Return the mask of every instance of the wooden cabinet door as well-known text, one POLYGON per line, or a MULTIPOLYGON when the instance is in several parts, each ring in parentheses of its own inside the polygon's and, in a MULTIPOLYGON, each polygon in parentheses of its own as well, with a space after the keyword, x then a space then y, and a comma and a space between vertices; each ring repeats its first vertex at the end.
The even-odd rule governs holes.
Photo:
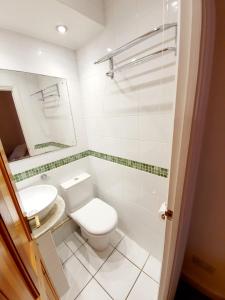
POLYGON ((14 300, 27 300, 36 299, 41 295, 35 285, 32 286, 30 281, 28 286, 27 277, 23 275, 25 270, 22 271, 18 263, 18 258, 19 260, 18 254, 7 231, 5 224, 1 216, 0 217, 0 277, 0 299, 14 300))
MULTIPOLYGON (((43 274, 43 267, 41 263, 41 259, 35 242, 32 240, 29 228, 24 218, 17 199, 16 193, 16 189, 12 182, 10 173, 1 143, 0 144, 0 300, 4 299, 11 300, 28 300, 33 299, 48 300, 49 298, 46 291, 46 274, 43 274)), ((49 287, 53 292, 54 297, 50 299, 58 299, 58 298, 48 277, 49 287)))

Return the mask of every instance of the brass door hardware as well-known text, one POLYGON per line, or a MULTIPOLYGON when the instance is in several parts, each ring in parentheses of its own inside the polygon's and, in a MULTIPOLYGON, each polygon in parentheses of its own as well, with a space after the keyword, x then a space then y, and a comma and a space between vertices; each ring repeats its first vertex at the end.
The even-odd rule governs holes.
POLYGON ((40 227, 41 225, 40 220, 38 215, 35 215, 35 216, 28 218, 28 220, 29 222, 33 220, 34 220, 35 224, 34 226, 36 229, 40 227))
POLYGON ((161 217, 164 221, 165 220, 166 216, 168 220, 172 220, 173 216, 173 211, 168 209, 161 215, 161 217))

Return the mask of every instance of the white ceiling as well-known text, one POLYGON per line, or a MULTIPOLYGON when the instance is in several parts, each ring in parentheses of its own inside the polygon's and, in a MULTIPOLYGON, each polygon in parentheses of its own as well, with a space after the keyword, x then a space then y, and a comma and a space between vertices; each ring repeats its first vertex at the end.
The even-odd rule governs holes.
MULTIPOLYGON (((98 34, 103 28, 102 22, 98 22, 99 16, 96 18, 93 11, 93 19, 90 15, 90 13, 86 13, 83 6, 82 10, 76 9, 76 5, 70 6, 66 5, 66 4, 56 0, 0 0, 0 28, 2 28, 26 35, 72 49, 77 49, 98 34), (66 34, 63 35, 58 33, 55 29, 58 24, 63 24, 67 26, 69 30, 66 34)), ((88 3, 86 0, 87 6, 87 11, 90 11, 90 7, 88 7, 88 3)), ((101 5, 101 0, 94 0, 100 3, 101 5)), ((101 8, 103 13, 103 4, 101 8)), ((71 3, 74 0, 70 0, 71 3)))

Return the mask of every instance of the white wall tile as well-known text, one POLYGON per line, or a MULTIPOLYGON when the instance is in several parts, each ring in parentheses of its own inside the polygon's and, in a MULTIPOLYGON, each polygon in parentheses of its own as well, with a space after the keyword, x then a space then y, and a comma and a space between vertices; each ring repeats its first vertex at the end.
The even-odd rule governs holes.
MULTIPOLYGON (((172 136, 173 121, 173 117, 171 114, 167 113, 154 113, 150 114, 144 114, 140 116, 140 139, 143 141, 152 141, 156 142, 167 143, 171 142, 172 136)), ((170 149, 168 149, 169 154, 170 153, 170 149)), ((151 154, 149 154, 150 158, 151 154)))
POLYGON ((145 162, 143 163, 151 164, 157 166, 159 166, 165 168, 169 168, 170 166, 170 157, 171 159, 170 153, 171 147, 169 143, 164 143, 152 141, 141 141, 139 145, 140 145, 140 161, 145 162))
MULTIPOLYGON (((165 20, 170 21, 176 16, 171 17, 171 12, 166 9, 167 0, 119 0, 117 1, 105 1, 106 17, 106 27, 100 36, 94 41, 77 51, 77 58, 82 87, 84 88, 84 112, 87 129, 89 148, 101 152, 162 167, 169 168, 170 164, 173 123, 173 115, 175 96, 176 57, 172 54, 161 56, 134 68, 115 74, 114 81, 104 76, 108 69, 108 62, 93 67, 94 55, 96 60, 107 53, 107 48, 114 49, 134 38, 149 31, 156 26, 162 25, 165 20)), ((168 189, 168 179, 163 178, 143 172, 91 157, 90 162, 95 184, 95 188, 97 195, 117 209, 119 216, 119 226, 145 249, 151 248, 154 253, 162 254, 163 244, 164 224, 158 217, 158 210, 163 201, 167 201, 168 189)), ((151 53, 173 43, 172 29, 167 35, 161 33, 133 48, 115 58, 115 63, 126 63, 134 54, 138 57, 151 53)))
MULTIPOLYGON (((79 152, 89 149, 159 166, 169 168, 170 164, 173 123, 173 112, 175 104, 176 77, 176 57, 172 54, 162 56, 140 66, 115 74, 114 81, 104 75, 108 70, 108 62, 97 65, 93 62, 107 53, 108 48, 114 49, 159 25, 177 20, 176 0, 105 0, 106 23, 105 30, 94 40, 74 53, 68 50, 35 40, 17 35, 10 35, 5 31, 0 32, 0 39, 5 39, 10 43, 17 43, 16 47, 1 49, 0 64, 2 68, 14 69, 34 72, 66 78, 72 91, 71 96, 76 129, 77 146, 67 149, 22 161, 12 164, 12 173, 22 171, 79 152), (42 57, 37 57, 37 52, 40 47, 44 49, 42 57), (76 62, 78 66, 79 79, 77 76, 76 62)), ((167 201, 168 189, 168 179, 129 168, 93 157, 89 157, 59 168, 47 172, 48 176, 46 183, 54 184, 59 187, 60 182, 83 171, 91 173, 94 179, 96 194, 117 209, 119 216, 119 224, 124 232, 130 236, 144 248, 149 250, 157 257, 162 257, 165 224, 158 217, 158 210, 162 202, 167 201)), ((125 63, 126 59, 137 53, 139 57, 145 55, 169 45, 173 45, 173 30, 156 36, 115 58, 115 62, 125 63)), ((39 175, 18 184, 19 189, 28 185, 41 183, 39 175)), ((56 244, 73 232, 72 228, 58 234, 54 233, 56 244)))

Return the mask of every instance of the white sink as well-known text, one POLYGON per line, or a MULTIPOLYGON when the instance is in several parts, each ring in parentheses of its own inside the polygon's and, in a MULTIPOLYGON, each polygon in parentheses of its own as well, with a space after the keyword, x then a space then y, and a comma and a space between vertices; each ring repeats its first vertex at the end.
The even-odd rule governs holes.
POLYGON ((28 218, 30 218, 34 216, 38 216, 40 220, 44 218, 49 212, 53 206, 57 197, 57 190, 54 186, 50 185, 35 185, 37 186, 32 186, 19 191, 19 194, 23 210, 28 218))

